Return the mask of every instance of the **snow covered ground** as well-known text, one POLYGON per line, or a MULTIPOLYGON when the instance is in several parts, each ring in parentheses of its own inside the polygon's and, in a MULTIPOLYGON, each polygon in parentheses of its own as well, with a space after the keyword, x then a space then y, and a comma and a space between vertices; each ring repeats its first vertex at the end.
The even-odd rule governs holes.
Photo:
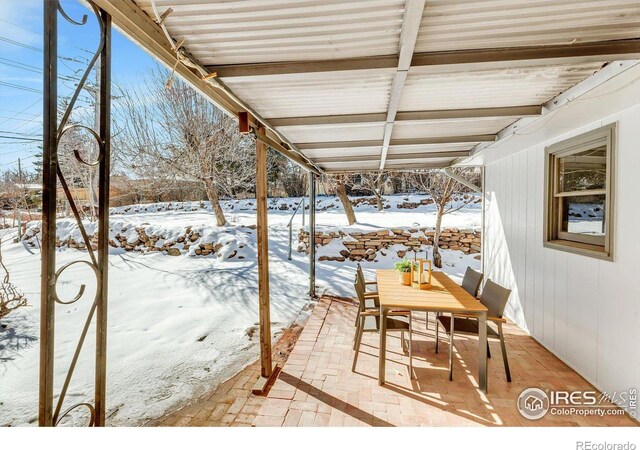
MULTIPOLYGON (((178 407, 213 388, 257 358, 259 351, 257 329, 257 272, 255 256, 255 231, 243 235, 246 259, 208 257, 168 256, 158 252, 145 254, 112 249, 109 259, 109 313, 107 387, 107 412, 109 425, 137 425, 178 407)), ((39 333, 40 251, 6 239, 15 229, 4 230, 2 253, 11 273, 11 281, 27 295, 30 305, 9 314, 0 325, 0 425, 27 425, 37 423, 39 333)), ((270 273, 272 331, 276 334, 307 314, 313 305, 308 298, 308 258, 294 251, 292 261, 287 261, 289 210, 278 210, 281 203, 296 204, 297 198, 274 201, 269 215, 270 273)), ((55 393, 59 392, 90 304, 95 284, 89 269, 78 265, 65 271, 59 283, 59 296, 66 299, 74 297, 81 283, 87 284, 85 297, 73 305, 56 305, 56 326, 55 393)), ((113 220, 147 223, 159 229, 192 226, 211 227, 214 218, 208 208, 196 202, 189 204, 161 204, 112 209, 113 220)), ((431 226, 435 223, 434 205, 423 205, 416 209, 397 209, 399 203, 421 199, 414 196, 393 196, 386 199, 391 208, 379 213, 371 204, 355 207, 358 223, 351 228, 366 229, 378 227, 431 226)), ((318 291, 351 297, 355 263, 319 262, 317 268, 318 291)), ((77 367, 65 405, 92 399, 94 342, 91 329, 77 367)), ((335 197, 322 197, 318 208, 332 207, 316 213, 319 227, 345 227, 346 219, 335 197)), ((231 226, 255 224, 254 200, 224 202, 231 226)), ((479 205, 471 205, 443 219, 444 227, 479 228, 481 218, 479 205)), ((445 272, 460 278, 468 265, 479 268, 479 261, 461 253, 444 250, 445 272)), ((86 252, 66 248, 57 252, 58 266, 76 259, 87 259, 86 252)), ((376 268, 390 268, 397 259, 391 254, 375 263, 364 262, 363 267, 371 278, 376 268)), ((81 413, 70 418, 69 423, 82 424, 83 418, 81 413)), ((296 217, 294 225, 299 226, 302 217, 296 217)))

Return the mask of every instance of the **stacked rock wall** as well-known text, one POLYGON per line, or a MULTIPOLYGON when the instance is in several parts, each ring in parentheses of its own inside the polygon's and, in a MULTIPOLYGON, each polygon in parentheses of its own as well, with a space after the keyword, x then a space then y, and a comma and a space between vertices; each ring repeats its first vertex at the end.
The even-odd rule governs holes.
MULTIPOLYGON (((398 228, 384 229, 367 232, 345 232, 341 230, 325 230, 316 232, 315 241, 317 249, 327 246, 337 239, 341 241, 344 248, 334 254, 324 254, 319 256, 319 260, 351 261, 374 260, 379 252, 395 251, 399 258, 403 258, 409 252, 425 252, 428 246, 432 246, 435 233, 432 228, 422 228, 398 228)), ((455 228, 447 228, 442 230, 439 241, 439 248, 463 252, 465 254, 479 254, 481 250, 481 232, 477 230, 463 230, 455 228)), ((309 253, 309 232, 300 228, 298 251, 309 253)))

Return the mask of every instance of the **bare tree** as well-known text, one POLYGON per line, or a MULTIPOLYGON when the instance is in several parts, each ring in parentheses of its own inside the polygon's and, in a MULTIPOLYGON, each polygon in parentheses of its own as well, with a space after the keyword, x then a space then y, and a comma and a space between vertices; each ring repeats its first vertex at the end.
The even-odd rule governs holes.
POLYGON ((287 159, 285 159, 285 166, 280 179, 280 182, 285 193, 289 197, 303 197, 307 194, 308 184, 308 179, 307 172, 299 166, 287 159))
POLYGON ((382 197, 385 184, 391 175, 389 172, 381 171, 376 171, 374 172, 367 172, 360 174, 360 184, 362 189, 372 192, 376 199, 378 211, 383 211, 383 201, 382 197))
MULTIPOLYGON (((88 163, 95 162, 98 152, 96 140, 86 131, 81 128, 72 128, 65 133, 60 141, 58 148, 58 157, 61 169, 70 192, 74 196, 77 203, 86 207, 89 212, 91 220, 95 220, 97 216, 96 204, 95 204, 92 193, 93 187, 93 181, 96 177, 96 172, 97 167, 83 164, 77 159, 76 154, 83 160, 88 163)), ((70 126, 77 123, 71 122, 70 126)), ((81 211, 86 210, 83 207, 81 211)))
POLYGON ((123 119, 123 144, 125 157, 138 176, 159 179, 172 178, 178 180, 201 181, 219 226, 227 224, 220 202, 221 196, 232 196, 237 192, 253 189, 254 167, 246 161, 253 161, 255 148, 251 139, 238 133, 236 122, 180 80, 176 80, 170 89, 166 88, 167 71, 158 68, 151 71, 143 88, 139 89, 120 89, 123 119))
MULTIPOLYGON (((436 267, 442 268, 442 259, 439 250, 439 241, 441 233, 442 218, 445 215, 459 210, 474 200, 473 196, 468 194, 469 189, 465 186, 459 183, 441 171, 417 172, 411 175, 411 181, 418 190, 428 192, 434 202, 437 209, 433 248, 433 262, 436 267), (463 194, 462 198, 458 198, 457 202, 452 202, 455 194, 463 194)), ((475 168, 454 168, 453 172, 477 184, 481 181, 479 171, 475 168)))
POLYGON ((25 296, 17 290, 15 286, 10 281, 9 273, 2 259, 2 253, 1 251, 2 243, 0 239, 0 267, 4 273, 0 282, 0 319, 7 315, 12 311, 27 304, 27 300, 25 296))
POLYGON ((347 187, 352 185, 353 181, 353 177, 348 174, 334 174, 324 177, 325 186, 329 188, 327 191, 334 190, 341 202, 349 225, 353 225, 357 221, 352 204, 347 195, 347 187))
MULTIPOLYGON (((29 220, 33 220, 32 210, 36 209, 39 202, 38 193, 28 186, 32 184, 37 184, 37 178, 36 174, 30 173, 21 169, 15 170, 11 169, 3 171, 0 175, 0 206, 4 210, 13 210, 13 227, 19 216, 21 219, 25 217, 29 220)), ((3 210, 3 220, 5 220, 3 210)))

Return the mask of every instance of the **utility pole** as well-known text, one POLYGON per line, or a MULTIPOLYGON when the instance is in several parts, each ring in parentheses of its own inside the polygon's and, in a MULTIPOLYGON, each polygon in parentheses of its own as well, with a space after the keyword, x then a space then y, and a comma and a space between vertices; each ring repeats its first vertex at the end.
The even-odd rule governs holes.
MULTIPOLYGON (((100 90, 100 77, 101 59, 98 58, 95 65, 95 84, 92 86, 84 86, 93 99, 94 113, 94 121, 93 130, 99 130, 100 126, 100 98, 99 94, 100 90)), ((98 179, 95 175, 96 167, 88 167, 88 193, 90 205, 91 217, 93 221, 97 216, 95 206, 98 202, 98 179)), ((89 161, 94 161, 98 155, 93 154, 97 143, 90 147, 89 161)))
POLYGON ((22 190, 22 195, 21 199, 17 199, 16 204, 18 223, 18 240, 22 240, 22 214, 19 206, 22 199, 26 202, 26 191, 24 183, 24 179, 22 173, 21 164, 21 160, 22 159, 18 158, 18 175, 20 182, 22 190))
MULTIPOLYGON (((95 87, 90 91, 94 98, 94 130, 100 130, 100 84, 101 62, 101 58, 99 57, 96 62, 95 77, 95 87)), ((98 204, 98 177, 95 176, 95 167, 89 167, 89 193, 91 205, 92 218, 97 217, 94 206, 98 204)), ((97 155, 94 155, 93 149, 96 148, 97 143, 91 147, 91 161, 94 161, 97 155)))

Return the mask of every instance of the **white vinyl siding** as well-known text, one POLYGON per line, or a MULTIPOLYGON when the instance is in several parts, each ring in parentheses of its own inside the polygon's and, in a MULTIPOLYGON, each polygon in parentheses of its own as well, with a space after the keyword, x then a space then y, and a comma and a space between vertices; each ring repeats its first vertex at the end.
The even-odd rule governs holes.
MULTIPOLYGON (((525 149, 519 149, 510 144, 500 149, 506 156, 491 160, 486 165, 487 216, 486 221, 486 277, 514 290, 506 311, 508 317, 530 333, 538 341, 600 389, 611 392, 640 387, 640 273, 638 266, 640 255, 640 154, 637 144, 640 140, 640 104, 573 131, 550 141, 544 141, 525 149), (560 141, 617 122, 616 175, 614 180, 615 200, 614 241, 615 262, 608 261, 548 248, 543 245, 544 191, 545 186, 544 163, 546 147, 560 141)), ((553 119, 544 126, 554 127, 553 119)), ((636 83, 636 89, 640 92, 640 83, 636 83)))

